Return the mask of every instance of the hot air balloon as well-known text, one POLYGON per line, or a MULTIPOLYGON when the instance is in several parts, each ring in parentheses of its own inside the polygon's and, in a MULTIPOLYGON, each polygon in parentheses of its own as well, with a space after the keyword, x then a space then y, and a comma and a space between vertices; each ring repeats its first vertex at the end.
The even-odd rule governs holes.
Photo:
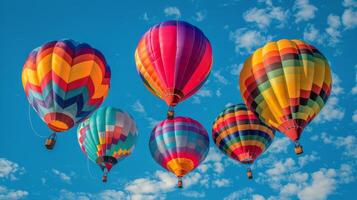
POLYGON ((101 107, 89 118, 80 124, 78 127, 77 135, 79 144, 82 150, 90 160, 98 164, 103 172, 102 182, 107 182, 107 175, 113 166, 131 154, 135 146, 138 134, 135 122, 129 114, 113 107, 101 107))
POLYGON ((249 179, 253 178, 252 172, 250 166, 271 144, 274 138, 274 129, 264 124, 255 116, 253 112, 249 111, 244 104, 236 104, 228 107, 220 113, 213 123, 212 132, 212 138, 217 147, 225 154, 231 158, 240 162, 248 165, 247 170, 247 175, 249 179))
POLYGON ((154 160, 160 165, 178 177, 178 187, 182 189, 182 178, 193 170, 206 158, 209 148, 209 140, 207 132, 203 126, 199 122, 187 117, 176 117, 174 118, 161 121, 152 131, 149 143, 150 152, 154 160))
POLYGON ((90 116, 101 104, 107 95, 109 88, 111 75, 109 66, 106 63, 104 56, 97 50, 85 43, 78 43, 72 40, 61 40, 47 43, 40 47, 33 50, 29 55, 24 65, 22 73, 22 82, 28 101, 40 117, 54 133, 46 140, 45 146, 50 150, 54 147, 56 140, 56 133, 66 131, 78 123, 90 116))
POLYGON ((258 115, 262 121, 283 133, 295 142, 295 153, 300 154, 304 151, 298 141, 303 130, 309 123, 320 111, 325 104, 330 94, 332 85, 332 81, 330 69, 327 59, 315 47, 300 40, 291 40, 283 39, 276 42, 270 42, 261 48, 257 49, 245 62, 242 70, 240 74, 240 90, 243 98, 247 106, 258 115))
POLYGON ((184 21, 167 21, 158 24, 150 28, 141 39, 135 52, 135 59, 138 72, 148 90, 158 97, 165 101, 169 108, 168 117, 173 119, 173 107, 198 91, 205 82, 209 75, 212 63, 212 52, 211 45, 209 41, 200 29, 184 21))

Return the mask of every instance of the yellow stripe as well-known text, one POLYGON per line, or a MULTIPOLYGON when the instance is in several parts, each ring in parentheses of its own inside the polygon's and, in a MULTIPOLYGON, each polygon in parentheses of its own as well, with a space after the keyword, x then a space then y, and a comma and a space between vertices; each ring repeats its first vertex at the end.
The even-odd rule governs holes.
POLYGON ((177 158, 170 160, 167 164, 167 168, 178 177, 182 177, 186 175, 186 174, 190 172, 194 169, 194 165, 192 161, 190 159, 182 158, 177 158))

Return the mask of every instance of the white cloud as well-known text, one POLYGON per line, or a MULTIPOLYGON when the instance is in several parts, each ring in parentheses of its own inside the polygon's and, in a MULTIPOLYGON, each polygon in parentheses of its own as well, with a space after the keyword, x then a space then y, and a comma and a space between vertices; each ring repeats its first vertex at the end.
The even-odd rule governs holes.
POLYGON ((197 96, 204 97, 212 97, 212 91, 208 89, 204 88, 201 88, 196 94, 197 96))
POLYGON ((355 110, 352 117, 353 122, 357 123, 357 110, 355 110))
MULTIPOLYGON (((292 197, 297 197, 300 199, 325 199, 334 192, 339 185, 349 183, 355 180, 353 176, 354 171, 352 166, 347 164, 341 164, 339 168, 330 168, 328 169, 322 168, 311 173, 301 172, 302 167, 308 162, 311 162, 317 159, 314 152, 312 154, 298 159, 298 163, 291 158, 282 159, 280 160, 275 157, 271 160, 270 165, 268 162, 268 169, 264 172, 259 174, 258 178, 256 179, 259 184, 269 185, 274 191, 279 192, 279 196, 272 196, 267 199, 295 199, 292 197)), ((330 138, 326 141, 331 142, 331 138, 330 138)), ((324 141, 318 138, 316 139, 324 141)))
POLYGON ((320 44, 322 43, 321 36, 319 30, 315 28, 315 26, 311 24, 309 24, 305 27, 303 35, 304 39, 304 40, 314 42, 316 42, 320 44))
POLYGON ((322 200, 327 199, 328 196, 332 193, 333 193, 336 188, 336 171, 333 169, 322 169, 318 171, 313 173, 311 182, 300 190, 299 189, 298 195, 299 199, 310 200, 322 200))
POLYGON ((212 91, 206 88, 202 88, 191 98, 193 99, 192 102, 194 104, 200 104, 201 102, 201 98, 204 97, 212 97, 213 95, 212 96, 212 91))
POLYGON ((332 135, 328 135, 325 131, 316 137, 312 138, 310 138, 314 141, 321 141, 326 144, 330 144, 334 146, 339 149, 339 148, 343 148, 343 155, 354 158, 357 158, 357 138, 353 135, 340 136, 336 137, 332 135))
POLYGON ((94 195, 88 193, 80 192, 72 192, 65 189, 61 189, 60 192, 60 196, 59 194, 58 200, 88 200, 92 199, 94 195))
POLYGON ((215 81, 224 85, 227 85, 229 83, 227 79, 223 76, 222 76, 220 71, 216 71, 214 72, 213 73, 213 77, 216 79, 214 79, 215 81))
POLYGON ((204 162, 199 166, 198 165, 198 170, 203 173, 205 173, 208 169, 212 169, 215 173, 220 174, 222 174, 223 173, 225 168, 224 169, 223 161, 224 155, 215 148, 211 147, 209 150, 209 152, 204 162))
POLYGON ((15 200, 25 198, 27 197, 29 193, 27 191, 19 190, 15 190, 9 189, 3 186, 0 186, 0 200, 15 200))
POLYGON ((10 180, 17 180, 16 176, 16 173, 22 174, 24 172, 24 168, 19 166, 18 164, 6 159, 7 158, 0 158, 0 178, 10 178, 10 180))
POLYGON ((348 7, 357 7, 357 1, 353 0, 344 0, 343 2, 343 6, 348 7))
POLYGON ((56 169, 52 169, 52 172, 57 176, 63 181, 67 183, 71 183, 71 176, 68 175, 56 169))
POLYGON ((230 33, 230 38, 235 44, 235 51, 240 54, 244 54, 251 53, 255 50, 255 48, 259 47, 268 42, 272 40, 272 36, 270 35, 264 35, 264 33, 259 31, 253 30, 249 30, 245 28, 240 28, 230 33))
POLYGON ((226 197, 225 196, 224 200, 233 200, 242 199, 243 197, 248 195, 252 193, 253 191, 253 189, 249 187, 242 189, 234 192, 230 194, 226 197))
POLYGON ((222 95, 221 91, 222 90, 218 89, 216 91, 216 96, 219 97, 222 95))
POLYGON ((318 124, 320 123, 324 123, 335 120, 342 120, 344 116, 345 113, 344 109, 340 108, 339 103, 339 99, 335 96, 331 96, 328 100, 324 107, 323 107, 321 111, 313 121, 313 122, 318 124))
POLYGON ((254 194, 253 196, 252 194, 252 200, 265 200, 265 196, 264 198, 263 196, 258 194, 254 194))
POLYGON ((351 94, 355 94, 353 95, 357 94, 357 64, 354 66, 355 70, 355 86, 353 87, 351 92, 353 93, 351 94))
POLYGON ((313 122, 318 124, 320 123, 324 123, 335 120, 342 120, 345 114, 345 110, 339 106, 339 100, 338 96, 339 96, 344 93, 344 89, 341 86, 341 80, 337 74, 333 73, 332 72, 332 77, 333 81, 332 90, 331 94, 327 102, 321 111, 313 121, 313 122))
POLYGON ((333 14, 329 14, 331 15, 328 15, 327 22, 328 26, 326 29, 326 33, 327 33, 329 37, 329 41, 330 45, 333 45, 339 42, 341 37, 341 33, 339 29, 340 29, 341 25, 341 21, 339 16, 333 14))
POLYGON ((315 16, 315 12, 319 9, 313 5, 309 3, 309 0, 296 0, 294 6, 293 5, 293 10, 296 12, 294 16, 295 16, 295 23, 298 23, 303 21, 307 21, 314 18, 315 16))
POLYGON ((177 7, 173 7, 173 6, 171 7, 166 7, 164 10, 165 15, 168 16, 172 16, 176 19, 179 19, 181 17, 181 13, 179 9, 177 7))
POLYGON ((219 179, 217 179, 213 181, 213 185, 214 185, 219 188, 222 187, 228 187, 230 184, 231 183, 229 179, 223 178, 219 179))
POLYGON ((204 198, 205 196, 205 192, 191 191, 184 191, 186 192, 182 193, 182 195, 187 197, 194 198, 204 198))
POLYGON ((101 192, 100 192, 99 196, 98 194, 99 199, 103 200, 107 200, 118 199, 118 200, 122 199, 126 199, 126 194, 124 192, 115 190, 105 190, 101 192))
POLYGON ((236 76, 238 76, 240 73, 243 67, 243 63, 239 64, 233 64, 228 67, 230 71, 230 74, 236 76))
POLYGON ((269 26, 274 20, 280 23, 279 27, 282 27, 286 21, 288 17, 288 11, 284 11, 284 9, 280 7, 274 7, 271 2, 266 2, 267 5, 263 8, 259 8, 255 7, 248 10, 244 13, 243 12, 243 17, 246 22, 250 22, 254 23, 260 28, 265 28, 269 26))
POLYGON ((338 75, 334 73, 332 73, 333 84, 332 87, 332 95, 336 95, 336 96, 344 93, 344 89, 341 87, 341 83, 342 81, 338 75))
POLYGON ((347 28, 345 29, 350 29, 354 28, 357 24, 357 11, 351 8, 345 10, 342 16, 342 21, 344 25, 347 28))
POLYGON ((307 154, 303 156, 301 156, 298 158, 298 162, 300 167, 304 167, 307 164, 311 162, 315 161, 319 159, 319 157, 318 157, 316 152, 312 152, 312 154, 307 154))
POLYGON ((140 101, 141 100, 136 100, 132 106, 132 109, 136 112, 140 113, 144 113, 146 112, 144 107, 140 101))
POLYGON ((199 22, 203 21, 206 17, 207 16, 207 12, 205 11, 199 11, 195 13, 195 15, 194 20, 198 22, 199 22))
POLYGON ((277 153, 286 153, 289 145, 291 144, 291 141, 286 137, 276 137, 273 141, 270 147, 269 147, 267 152, 276 154, 277 153))

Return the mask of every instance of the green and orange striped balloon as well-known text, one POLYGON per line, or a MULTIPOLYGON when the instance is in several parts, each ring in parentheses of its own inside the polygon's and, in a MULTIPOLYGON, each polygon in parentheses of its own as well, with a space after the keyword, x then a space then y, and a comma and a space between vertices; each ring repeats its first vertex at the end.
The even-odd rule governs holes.
POLYGON ((252 164, 258 156, 262 154, 270 145, 274 138, 274 130, 263 123, 255 116, 253 112, 249 111, 244 104, 236 104, 238 105, 233 105, 224 109, 214 121, 212 129, 212 137, 217 147, 224 153, 230 157, 244 164, 252 164))
POLYGON ((332 78, 330 68, 327 60, 320 51, 311 45, 299 40, 291 40, 283 39, 275 42, 270 42, 261 48, 257 49, 245 62, 242 70, 240 74, 240 90, 243 98, 247 106, 258 115, 261 120, 267 124, 277 129, 286 135, 292 140, 297 142, 299 139, 303 130, 314 117, 318 114, 325 104, 330 94, 332 85, 332 78))

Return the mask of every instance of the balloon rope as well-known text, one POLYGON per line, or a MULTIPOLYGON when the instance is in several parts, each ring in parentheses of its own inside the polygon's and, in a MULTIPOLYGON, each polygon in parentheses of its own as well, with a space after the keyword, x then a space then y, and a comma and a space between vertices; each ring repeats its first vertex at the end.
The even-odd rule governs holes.
POLYGON ((46 136, 43 136, 41 135, 34 129, 31 117, 31 113, 30 106, 31 106, 29 103, 28 111, 28 115, 30 126, 32 130, 35 135, 41 138, 46 138, 46 136))
POLYGON ((96 179, 93 175, 90 170, 89 163, 89 159, 87 156, 87 169, 88 173, 92 179, 96 179))

